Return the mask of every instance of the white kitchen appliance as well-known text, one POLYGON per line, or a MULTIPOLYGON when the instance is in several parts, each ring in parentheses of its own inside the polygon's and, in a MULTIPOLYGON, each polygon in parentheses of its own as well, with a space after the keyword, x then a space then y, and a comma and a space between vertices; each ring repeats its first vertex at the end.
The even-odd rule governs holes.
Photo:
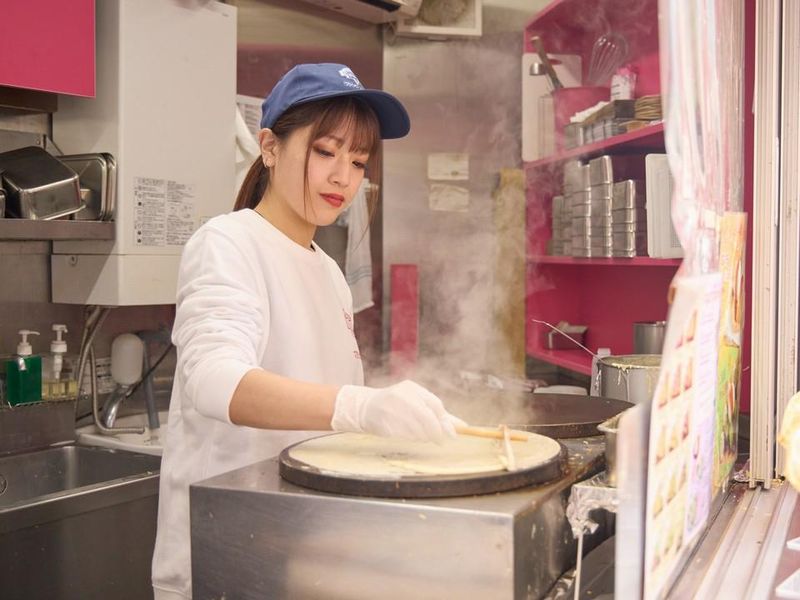
POLYGON ((235 147, 236 8, 216 1, 188 2, 177 0, 100 0, 96 6, 97 98, 62 97, 53 119, 53 138, 64 154, 102 152, 113 154, 117 163, 117 198, 114 216, 116 234, 114 242, 54 242, 52 260, 52 302, 111 306, 166 304, 175 302, 177 269, 184 244, 199 225, 213 216, 230 211, 233 205, 235 147))

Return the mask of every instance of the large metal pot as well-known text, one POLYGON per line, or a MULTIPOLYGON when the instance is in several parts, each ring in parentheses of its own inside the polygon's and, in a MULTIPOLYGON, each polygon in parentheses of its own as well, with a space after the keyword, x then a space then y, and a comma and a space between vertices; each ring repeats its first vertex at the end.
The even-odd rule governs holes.
POLYGON ((627 401, 636 404, 651 399, 655 391, 661 362, 661 355, 655 354, 633 354, 629 355, 608 356, 598 359, 598 373, 600 381, 600 396, 627 401))

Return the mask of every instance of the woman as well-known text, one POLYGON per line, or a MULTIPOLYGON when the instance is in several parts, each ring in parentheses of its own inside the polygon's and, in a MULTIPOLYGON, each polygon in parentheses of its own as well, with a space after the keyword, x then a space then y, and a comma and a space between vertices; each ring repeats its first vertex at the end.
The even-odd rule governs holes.
POLYGON ((294 67, 281 79, 263 103, 260 138, 261 155, 246 176, 232 213, 214 218, 197 230, 184 249, 179 273, 176 317, 172 335, 178 354, 161 474, 157 540, 153 562, 153 585, 156 598, 191 598, 189 484, 276 455, 285 447, 310 436, 309 430, 348 431, 435 441, 454 435, 458 419, 449 414, 435 395, 409 380, 384 388, 364 387, 361 361, 353 330, 352 297, 339 267, 312 240, 317 227, 331 224, 352 200, 364 176, 367 164, 375 159, 380 139, 399 138, 409 133, 409 117, 399 101, 385 92, 365 89, 350 69, 338 64, 307 64, 294 67))

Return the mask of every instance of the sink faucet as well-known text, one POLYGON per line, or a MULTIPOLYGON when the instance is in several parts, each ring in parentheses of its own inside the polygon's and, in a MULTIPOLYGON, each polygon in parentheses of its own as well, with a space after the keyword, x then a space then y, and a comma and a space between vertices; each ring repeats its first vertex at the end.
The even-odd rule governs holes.
MULTIPOLYGON (((152 430, 158 429, 160 425, 153 387, 150 357, 148 348, 149 342, 160 342, 170 345, 170 335, 168 331, 141 331, 134 335, 138 338, 139 344, 130 339, 120 341, 118 356, 123 360, 131 361, 130 355, 141 352, 141 368, 134 377, 131 373, 129 368, 127 374, 122 365, 117 370, 118 376, 114 377, 114 348, 112 344, 112 377, 118 385, 107 400, 103 408, 102 419, 103 425, 109 428, 113 427, 120 405, 134 385, 143 385, 145 395, 145 402, 148 418, 148 427, 152 430), (132 349, 126 351, 126 342, 132 349), (142 372, 144 373, 144 380, 140 381, 142 372)), ((132 333, 123 335, 134 337, 132 333)), ((130 364, 131 370, 134 365, 130 364)))
POLYGON ((109 397, 104 404, 102 411, 102 415, 101 419, 104 426, 109 429, 113 428, 115 423, 118 411, 121 404, 129 387, 125 386, 117 385, 109 397))

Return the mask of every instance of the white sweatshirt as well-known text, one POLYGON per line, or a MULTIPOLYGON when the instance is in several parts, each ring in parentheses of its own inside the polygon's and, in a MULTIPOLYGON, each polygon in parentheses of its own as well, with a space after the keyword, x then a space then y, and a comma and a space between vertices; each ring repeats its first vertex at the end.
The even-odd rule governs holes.
POLYGON ((161 465, 158 529, 153 562, 153 582, 156 598, 191 598, 189 484, 277 455, 284 447, 311 436, 311 432, 263 430, 233 425, 229 418, 229 402, 239 382, 247 371, 260 367, 273 373, 308 382, 336 385, 363 384, 363 368, 353 329, 352 297, 340 268, 315 243, 312 251, 292 241, 255 211, 247 209, 216 217, 200 227, 185 246, 179 271, 176 313, 172 339, 177 349, 177 365, 169 412, 167 439, 161 465))

